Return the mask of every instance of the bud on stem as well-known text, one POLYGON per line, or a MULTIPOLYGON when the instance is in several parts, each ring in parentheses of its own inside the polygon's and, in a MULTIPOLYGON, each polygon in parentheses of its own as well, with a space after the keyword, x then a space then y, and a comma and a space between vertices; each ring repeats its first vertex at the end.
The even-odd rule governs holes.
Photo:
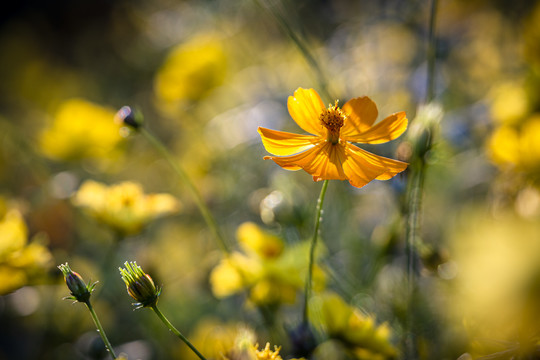
POLYGON ((76 272, 72 271, 67 263, 57 266, 63 273, 66 284, 71 292, 71 296, 63 298, 68 299, 75 300, 79 302, 88 303, 92 292, 97 282, 90 284, 86 284, 80 275, 76 272))
POLYGON ((156 305, 161 292, 161 288, 156 287, 151 277, 143 271, 141 267, 136 264, 136 262, 126 262, 124 263, 125 269, 119 268, 120 273, 127 287, 128 294, 138 302, 133 305, 137 305, 137 309, 143 307, 152 307, 156 305))
POLYGON ((122 125, 126 125, 130 127, 135 130, 139 129, 143 124, 143 118, 141 113, 132 109, 132 108, 128 106, 124 106, 115 114, 115 122, 122 125))

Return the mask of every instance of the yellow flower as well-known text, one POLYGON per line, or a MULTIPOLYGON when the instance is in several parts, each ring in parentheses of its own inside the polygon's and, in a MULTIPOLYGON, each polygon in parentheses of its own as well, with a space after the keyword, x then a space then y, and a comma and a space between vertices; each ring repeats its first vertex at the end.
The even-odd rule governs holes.
POLYGON ((176 212, 179 208, 179 202, 172 196, 168 194, 144 194, 141 185, 133 182, 124 182, 114 185, 108 186, 104 184, 90 180, 84 182, 74 196, 73 201, 75 205, 85 208, 92 216, 115 229, 124 235, 131 235, 139 232, 151 221, 158 217, 176 212))
POLYGON ((507 126, 501 126, 494 131, 488 143, 488 147, 492 160, 498 164, 505 165, 516 165, 519 161, 519 134, 513 127, 507 126))
POLYGON ((341 341, 355 353, 359 359, 392 358, 398 353, 390 342, 390 328, 385 324, 377 326, 373 317, 362 313, 360 309, 350 306, 340 297, 334 293, 328 292, 320 295, 312 300, 313 308, 315 310, 310 313, 313 323, 321 326, 331 339, 333 338, 341 341))
POLYGON ((28 231, 21 214, 16 210, 9 210, 0 220, 0 295, 13 291, 32 282, 32 280, 39 278, 52 263, 52 256, 48 249, 38 237, 29 244, 27 239, 28 231))
POLYGON ((276 236, 263 231, 261 228, 254 223, 250 222, 245 222, 238 227, 237 236, 241 246, 247 252, 252 252, 263 258, 272 258, 277 257, 282 253, 284 246, 283 240, 276 236))
MULTIPOLYGON (((264 349, 259 350, 259 344, 257 343, 252 346, 252 353, 249 359, 256 360, 284 360, 279 353, 282 347, 274 345, 274 351, 270 350, 270 344, 271 343, 267 342, 264 349)), ((305 360, 305 358, 299 358, 301 359, 294 358, 293 360, 305 360)))
POLYGON ((16 210, 12 210, 7 212, 0 223, 0 234, 2 234, 0 245, 0 261, 6 259, 13 253, 17 251, 26 245, 28 231, 20 213, 16 210))
MULTIPOLYGON (((252 347, 256 337, 254 331, 246 325, 242 323, 224 323, 216 319, 208 318, 198 322, 196 328, 190 336, 191 341, 195 347, 204 354, 207 359, 224 360, 237 360, 242 359, 247 360, 252 358, 247 355, 253 351, 252 347)), ((181 346, 178 351, 180 359, 196 360, 200 358, 196 355, 185 346, 181 346)))
POLYGON ((51 124, 40 135, 40 147, 45 155, 56 160, 73 160, 86 158, 99 159, 112 158, 119 154, 117 146, 122 139, 119 133, 120 126, 114 123, 115 111, 81 99, 70 99, 60 105, 51 124))
POLYGON ((222 44, 218 39, 208 35, 200 35, 185 43, 179 45, 172 49, 161 68, 159 70, 155 79, 155 89, 157 97, 166 105, 173 106, 180 102, 185 100, 194 101, 198 100, 206 95, 209 91, 223 82, 226 70, 226 56, 222 44))
POLYGON ((288 99, 288 110, 294 121, 305 131, 315 135, 301 135, 262 128, 258 130, 267 151, 276 156, 267 156, 263 159, 271 159, 286 170, 304 169, 316 181, 331 179, 348 180, 354 187, 361 187, 373 180, 387 180, 406 169, 407 163, 375 155, 350 143, 381 144, 397 138, 406 130, 408 121, 405 112, 395 113, 374 125, 378 112, 375 103, 367 97, 360 97, 349 100, 341 109, 335 104, 326 108, 316 90, 299 88, 288 99))
POLYGON ((502 125, 495 129, 488 143, 488 149, 492 159, 498 165, 503 168, 508 168, 524 173, 533 179, 538 180, 540 173, 540 114, 535 114, 531 116, 518 128, 512 126, 502 125))
POLYGON ((529 111, 530 105, 528 101, 526 89, 521 84, 513 83, 505 83, 496 87, 492 94, 493 100, 490 112, 493 118, 499 123, 508 125, 515 124, 522 120, 529 111))
MULTIPOLYGON (((281 239, 264 231, 252 223, 244 223, 238 229, 237 236, 247 254, 234 252, 219 263, 212 271, 210 275, 210 281, 214 295, 220 298, 226 297, 245 290, 249 290, 249 299, 256 305, 271 304, 294 303, 298 291, 303 289, 308 261, 309 242, 285 247, 281 239)), ((316 266, 314 270, 314 287, 317 292, 325 287, 325 275, 322 269, 316 266)))
POLYGON ((274 351, 270 351, 270 343, 267 342, 265 348, 262 350, 258 350, 258 345, 257 343, 254 347, 256 358, 256 360, 282 360, 282 357, 278 354, 282 347, 274 346, 274 351))
POLYGON ((523 340, 537 337, 540 332, 540 324, 537 320, 540 315, 540 298, 539 285, 540 264, 538 257, 540 246, 538 239, 540 224, 537 219, 527 220, 519 217, 512 211, 498 212, 496 216, 486 216, 483 210, 479 209, 464 211, 460 217, 462 220, 454 227, 449 239, 450 251, 460 273, 452 281, 452 286, 445 287, 445 293, 440 295, 446 300, 439 303, 440 310, 449 316, 449 320, 457 327, 462 327, 469 339, 496 339, 503 345, 518 339, 523 340))
POLYGON ((214 295, 219 298, 222 298, 230 296, 240 291, 250 283, 255 281, 255 274, 260 272, 260 264, 240 253, 236 252, 221 260, 221 261, 212 271, 210 275, 210 282, 214 295), (245 271, 249 269, 249 273, 245 271))

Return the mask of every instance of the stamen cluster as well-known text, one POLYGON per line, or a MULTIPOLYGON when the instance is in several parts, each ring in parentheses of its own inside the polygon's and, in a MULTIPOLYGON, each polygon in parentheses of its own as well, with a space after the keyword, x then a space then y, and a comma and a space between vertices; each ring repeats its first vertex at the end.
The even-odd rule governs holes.
POLYGON ((320 120, 322 125, 326 127, 328 131, 328 135, 327 140, 336 145, 339 141, 339 136, 340 130, 343 126, 347 116, 338 106, 338 100, 336 100, 334 105, 331 105, 320 114, 320 120))

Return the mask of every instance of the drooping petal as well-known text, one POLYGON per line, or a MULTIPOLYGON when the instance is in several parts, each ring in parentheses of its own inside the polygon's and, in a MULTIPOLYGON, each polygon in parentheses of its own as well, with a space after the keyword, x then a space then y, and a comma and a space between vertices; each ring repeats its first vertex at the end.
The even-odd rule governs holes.
POLYGON ((293 96, 289 96, 287 104, 289 113, 295 122, 305 131, 309 133, 324 136, 324 129, 319 119, 320 115, 325 108, 325 107, 318 93, 313 89, 307 89, 299 88, 294 92, 293 96))
POLYGON ((348 115, 347 120, 341 130, 341 135, 346 137, 355 136, 368 130, 374 123, 378 115, 378 111, 375 103, 367 96, 354 98, 348 101, 343 105, 342 110, 348 115))
POLYGON ((337 144, 333 144, 329 142, 325 142, 321 149, 321 153, 323 156, 318 157, 317 160, 310 169, 306 171, 312 175, 315 181, 326 180, 343 180, 347 179, 346 175, 343 170, 343 163, 346 159, 344 146, 337 144))
POLYGON ((362 187, 373 180, 387 180, 406 169, 408 164, 403 162, 376 155, 359 148, 351 144, 347 144, 345 147, 345 151, 346 159, 343 164, 343 169, 352 186, 358 187, 362 187))
POLYGON ((292 133, 273 130, 259 127, 258 130, 265 148, 271 154, 279 156, 283 156, 295 154, 311 148, 315 144, 321 140, 318 137, 310 135, 301 135, 292 133))
POLYGON ((289 170, 297 170, 302 169, 314 177, 315 181, 330 179, 337 179, 344 180, 348 178, 343 170, 342 163, 345 159, 345 151, 343 146, 327 142, 323 142, 304 152, 290 156, 276 157, 267 156, 263 159, 270 159, 283 168, 289 170))
POLYGON ((284 169, 294 171, 302 169, 302 165, 304 165, 315 159, 320 151, 320 146, 316 146, 312 148, 300 153, 288 156, 266 156, 262 159, 267 160, 272 160, 284 169))
POLYGON ((342 139, 353 142, 375 144, 384 143, 397 138, 407 129, 408 121, 405 112, 398 112, 389 116, 382 121, 373 126, 366 131, 353 136, 342 136, 342 139))

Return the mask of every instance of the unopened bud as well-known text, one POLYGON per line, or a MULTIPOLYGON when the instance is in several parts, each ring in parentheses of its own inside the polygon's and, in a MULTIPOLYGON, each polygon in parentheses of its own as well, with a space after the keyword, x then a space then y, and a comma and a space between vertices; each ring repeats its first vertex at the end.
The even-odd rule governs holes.
POLYGON ((436 103, 431 103, 419 107, 415 118, 410 125, 408 133, 408 140, 411 145, 412 157, 424 161, 426 155, 431 149, 433 144, 434 138, 437 134, 440 122, 443 116, 443 111, 441 106, 436 103))
POLYGON ((57 266, 63 273, 66 284, 71 292, 71 296, 64 298, 66 299, 77 300, 75 301, 87 303, 96 284, 97 283, 90 284, 86 284, 80 275, 76 272, 72 271, 67 263, 57 266))
POLYGON ((136 262, 124 262, 125 269, 119 268, 120 273, 126 285, 128 294, 138 302, 134 304, 137 308, 146 307, 151 307, 156 305, 161 292, 161 288, 156 287, 151 277, 143 271, 141 267, 136 264, 136 262))
POLYGON ((126 125, 136 130, 142 126, 143 122, 143 117, 141 113, 135 110, 128 106, 124 106, 115 114, 115 122, 122 125, 126 125))

